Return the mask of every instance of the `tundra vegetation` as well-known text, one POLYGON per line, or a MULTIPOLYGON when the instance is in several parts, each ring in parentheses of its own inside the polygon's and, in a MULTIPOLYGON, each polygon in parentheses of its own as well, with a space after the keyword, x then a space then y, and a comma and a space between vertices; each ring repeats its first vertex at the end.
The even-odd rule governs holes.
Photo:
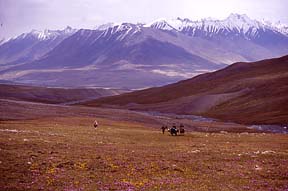
POLYGON ((160 129, 146 123, 101 118, 97 119, 100 125, 96 130, 93 126, 94 117, 53 117, 34 119, 0 121, 0 171, 1 177, 0 190, 228 190, 288 190, 288 135, 280 134, 256 133, 250 132, 228 132, 216 133, 187 131, 184 136, 170 136, 167 132, 163 135, 160 129))

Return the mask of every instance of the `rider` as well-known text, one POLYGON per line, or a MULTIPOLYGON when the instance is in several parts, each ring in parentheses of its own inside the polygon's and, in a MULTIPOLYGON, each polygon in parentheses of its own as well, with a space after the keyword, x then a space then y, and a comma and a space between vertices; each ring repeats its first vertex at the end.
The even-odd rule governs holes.
POLYGON ((175 122, 172 127, 172 128, 176 130, 177 128, 175 122))
POLYGON ((170 131, 171 135, 175 134, 176 136, 178 131, 178 130, 175 123, 173 123, 173 125, 170 131))

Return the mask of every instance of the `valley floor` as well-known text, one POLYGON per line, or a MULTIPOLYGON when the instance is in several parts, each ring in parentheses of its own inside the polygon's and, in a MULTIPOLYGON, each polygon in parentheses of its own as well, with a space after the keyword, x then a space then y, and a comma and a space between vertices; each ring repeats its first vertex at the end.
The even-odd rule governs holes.
POLYGON ((34 119, 29 119, 19 116, 17 120, 0 120, 0 171, 1 177, 0 190, 166 190, 268 190, 288 190, 288 136, 282 134, 222 132, 222 133, 188 131, 184 136, 169 136, 167 132, 163 135, 160 131, 160 123, 155 125, 139 120, 131 121, 119 117, 119 112, 114 111, 115 116, 104 116, 105 110, 103 116, 97 118, 101 127, 95 129, 91 126, 96 116, 85 116, 67 116, 55 117, 49 108, 50 117, 45 117, 34 116, 34 119))

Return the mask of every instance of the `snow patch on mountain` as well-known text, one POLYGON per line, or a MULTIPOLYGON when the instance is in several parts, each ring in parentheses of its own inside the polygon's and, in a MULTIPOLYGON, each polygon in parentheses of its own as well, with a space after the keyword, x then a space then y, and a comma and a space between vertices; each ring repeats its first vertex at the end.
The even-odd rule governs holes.
POLYGON ((264 20, 263 18, 262 22, 265 26, 269 27, 281 33, 286 35, 287 37, 288 35, 288 25, 286 24, 284 24, 279 21, 275 23, 271 22, 272 21, 264 20))
POLYGON ((111 22, 109 23, 103 24, 96 27, 95 30, 105 31, 106 30, 113 27, 119 25, 111 22))
POLYGON ((108 38, 114 35, 117 35, 117 40, 121 41, 127 37, 127 36, 131 36, 139 32, 141 32, 141 29, 142 25, 140 24, 136 24, 126 23, 116 24, 110 23, 109 25, 101 26, 98 27, 98 30, 103 31, 101 35, 97 38, 104 37, 108 38))
POLYGON ((159 19, 157 21, 153 21, 152 23, 150 23, 143 26, 147 28, 152 28, 164 30, 174 30, 174 28, 164 19, 159 19))
POLYGON ((38 30, 35 30, 35 29, 28 33, 24 33, 18 37, 15 38, 22 39, 29 37, 33 37, 36 38, 41 41, 54 39, 61 35, 66 36, 71 35, 77 31, 77 30, 72 28, 69 26, 68 26, 63 30, 52 30, 46 29, 42 31, 38 30))
POLYGON ((7 39, 4 38, 0 39, 0 45, 3 44, 6 40, 7 39))
POLYGON ((226 34, 233 33, 247 37, 248 39, 257 37, 260 31, 273 30, 281 33, 287 35, 288 33, 288 26, 279 23, 275 24, 265 22, 265 23, 255 20, 251 19, 245 14, 230 14, 226 19, 220 20, 209 18, 204 19, 196 21, 193 21, 186 18, 184 19, 179 18, 167 20, 163 19, 159 19, 144 26, 164 30, 175 30, 186 33, 189 32, 189 35, 193 36, 200 32, 198 31, 204 32, 208 36, 212 36, 212 35, 221 33, 226 34))

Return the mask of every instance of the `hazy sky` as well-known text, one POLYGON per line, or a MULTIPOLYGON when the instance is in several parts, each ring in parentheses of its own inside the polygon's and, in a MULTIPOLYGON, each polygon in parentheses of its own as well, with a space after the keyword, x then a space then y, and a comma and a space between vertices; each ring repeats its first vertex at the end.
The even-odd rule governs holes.
POLYGON ((77 28, 93 28, 101 23, 112 22, 143 22, 147 23, 159 18, 188 18, 195 20, 202 18, 209 17, 222 19, 226 17, 231 13, 235 13, 246 14, 250 17, 256 19, 265 19, 275 22, 280 20, 283 23, 288 24, 288 0, 0 0, 0 40, 4 37, 6 38, 36 29, 41 30, 46 28, 53 29, 60 29, 64 28, 68 25, 77 28))

